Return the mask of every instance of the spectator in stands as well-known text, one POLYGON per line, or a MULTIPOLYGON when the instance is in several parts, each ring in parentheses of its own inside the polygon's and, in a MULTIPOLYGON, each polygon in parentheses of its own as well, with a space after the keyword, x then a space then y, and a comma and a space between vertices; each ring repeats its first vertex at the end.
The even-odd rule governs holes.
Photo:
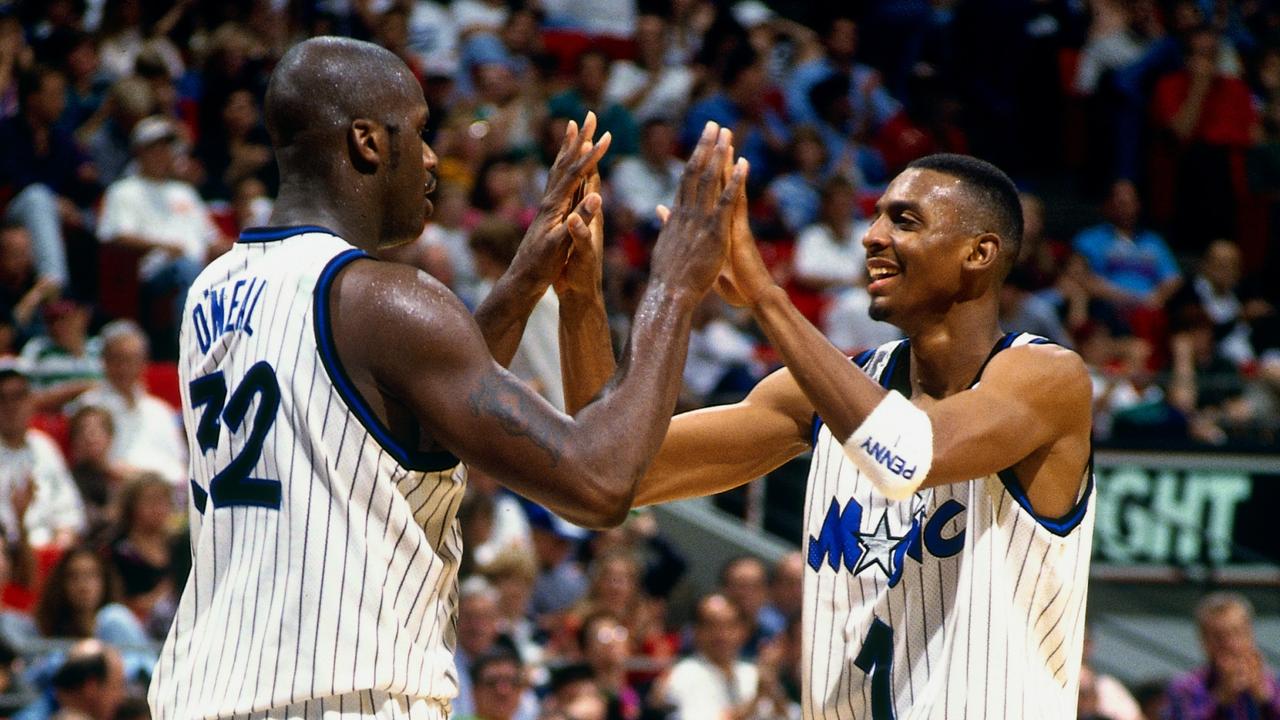
POLYGON ((68 720, 84 718, 90 720, 114 720, 126 693, 124 665, 118 652, 108 645, 96 641, 75 646, 52 678, 52 685, 59 712, 52 717, 68 720))
POLYGON ((491 217, 516 225, 519 233, 529 226, 536 214, 536 208, 529 191, 529 175, 524 159, 515 154, 503 154, 486 157, 476 175, 470 201, 471 208, 464 221, 468 229, 474 229, 491 217))
POLYGON ((34 615, 39 632, 46 638, 71 638, 84 639, 94 637, 100 613, 116 599, 115 583, 103 558, 93 549, 83 545, 68 549, 52 568, 44 584, 34 615))
POLYGON ((1010 273, 1000 291, 1000 317, 1001 327, 1008 331, 1026 332, 1039 335, 1069 348, 1072 342, 1058 315, 1056 308, 1049 302, 1033 292, 1035 282, 1022 266, 1017 266, 1010 273))
POLYGON ((498 592, 498 630, 501 636, 507 638, 523 659, 531 665, 541 664, 543 652, 541 632, 528 611, 537 569, 531 550, 519 547, 508 547, 479 567, 480 573, 498 592))
POLYGON ((69 132, 56 124, 66 106, 66 80, 60 72, 47 66, 36 66, 19 78, 19 99, 21 114, 0 122, 0 144, 5 150, 0 156, 0 186, 8 186, 15 194, 5 213, 5 219, 21 223, 31 234, 37 270, 41 278, 48 278, 59 288, 66 287, 69 278, 62 227, 79 228, 86 226, 83 208, 97 195, 97 178, 95 169, 69 132))
POLYGON ((612 140, 609 154, 615 157, 634 154, 639 147, 639 133, 636 121, 630 111, 623 105, 608 99, 605 94, 605 84, 608 77, 610 60, 606 54, 597 50, 586 50, 576 60, 575 86, 550 98, 548 105, 551 116, 577 118, 584 117, 588 109, 597 113, 599 132, 611 132, 612 140))
POLYGON ((81 408, 70 418, 68 459, 71 473, 84 504, 86 516, 84 538, 94 541, 107 539, 102 535, 109 530, 116 519, 116 495, 130 473, 127 469, 109 459, 114 436, 114 424, 110 413, 101 407, 87 406, 81 408))
POLYGON ((801 552, 790 552, 782 557, 772 568, 769 583, 769 600, 761 612, 768 618, 765 622, 771 625, 786 625, 794 618, 798 618, 802 610, 802 595, 805 561, 801 552))
MULTIPOLYGON (((564 389, 560 366, 559 339, 559 301, 553 289, 548 288, 529 315, 521 341, 510 364, 510 371, 527 383, 557 408, 564 409, 564 389)), ((515 257, 522 239, 522 230, 516 225, 500 218, 489 218, 479 224, 471 234, 470 245, 474 254, 478 273, 489 287, 503 275, 515 257)), ((480 291, 481 300, 487 293, 487 288, 480 291)))
POLYGON ((1242 259, 1239 246, 1230 240, 1218 239, 1209 244, 1202 257, 1197 272, 1171 302, 1171 313, 1175 319, 1184 313, 1202 310, 1212 323, 1217 353, 1240 367, 1256 360, 1262 347, 1255 346, 1254 324, 1264 325, 1261 340, 1264 344, 1269 340, 1266 336, 1275 322, 1276 310, 1256 289, 1242 286, 1242 259))
POLYGON ((756 665, 739 659, 747 636, 746 624, 740 609, 723 595, 714 594, 702 598, 696 606, 694 620, 695 654, 676 663, 667 675, 656 684, 653 691, 658 704, 673 707, 679 718, 774 718, 769 701, 759 693, 759 672, 756 665))
POLYGON ((1108 674, 1097 671, 1093 666, 1093 636, 1087 627, 1083 654, 1084 660, 1080 674, 1078 718, 1094 718, 1100 720, 1144 720, 1143 714, 1136 700, 1118 679, 1108 674))
POLYGON ((145 697, 127 697, 119 706, 114 716, 114 720, 151 720, 150 707, 145 697))
POLYGON ((587 531, 567 522, 540 506, 526 504, 534 550, 539 569, 531 601, 531 611, 536 616, 553 615, 565 611, 576 603, 586 594, 588 583, 586 576, 581 567, 572 556, 575 546, 587 536, 587 531))
POLYGON ((491 529, 474 550, 478 566, 486 566, 498 556, 509 550, 531 551, 532 544, 528 519, 518 498, 504 488, 490 476, 475 468, 469 468, 467 492, 485 496, 489 501, 491 509, 491 529))
POLYGON ((764 375, 764 371, 755 358, 755 343, 748 335, 729 321, 725 313, 725 305, 719 297, 709 294, 695 311, 683 375, 685 402, 703 406, 713 399, 717 402, 735 402, 744 397, 764 375))
POLYGON ((762 187, 776 173, 776 165, 770 158, 784 154, 789 137, 786 125, 779 113, 768 105, 767 78, 763 62, 748 45, 739 45, 726 60, 718 91, 692 105, 686 116, 681 136, 682 146, 692 148, 706 122, 713 121, 734 131, 734 145, 739 155, 750 161, 752 182, 762 187))
POLYGON ((635 38, 637 51, 635 60, 617 60, 611 66, 604 93, 607 102, 619 104, 629 110, 638 122, 645 123, 661 118, 669 122, 683 116, 698 75, 695 68, 682 63, 671 64, 667 62, 669 35, 668 21, 660 15, 649 14, 638 17, 635 38))
POLYGON ((470 669, 474 684, 474 710, 459 711, 455 703, 454 710, 460 720, 534 720, 537 716, 536 700, 531 707, 525 701, 531 698, 524 665, 519 656, 508 649, 499 647, 487 651, 473 662, 470 669))
POLYGON ((1208 665, 1176 679, 1169 686, 1169 705, 1166 717, 1189 720, 1243 720, 1247 718, 1280 718, 1280 678, 1266 664, 1258 648, 1254 635, 1252 606, 1247 599, 1234 593, 1220 592, 1206 596, 1197 607, 1196 620, 1208 665))
POLYGON ((180 433, 174 409, 148 392, 144 382, 144 374, 149 360, 148 341, 140 327, 132 321, 120 320, 108 324, 102 329, 103 354, 106 383, 77 399, 76 407, 95 406, 104 408, 111 414, 115 430, 115 437, 111 453, 111 461, 134 469, 154 472, 174 484, 186 482, 186 446, 180 433))
POLYGON ((124 175, 131 160, 129 141, 131 132, 138 122, 155 112, 156 104, 150 85, 143 78, 131 76, 117 80, 109 92, 103 107, 93 121, 80 130, 79 135, 85 139, 85 146, 103 184, 110 185, 124 175))
POLYGON ((139 265, 139 274, 145 293, 154 302, 173 292, 171 323, 181 316, 188 289, 211 255, 225 247, 202 199, 190 184, 174 178, 177 155, 175 145, 177 137, 175 127, 168 119, 154 116, 138 123, 131 134, 131 144, 138 163, 138 174, 121 178, 107 189, 98 228, 98 239, 104 243, 113 243, 145 253, 139 265))
POLYGON ((1238 199, 1243 190, 1243 176, 1232 166, 1242 160, 1241 151, 1252 145, 1260 133, 1259 121, 1248 86, 1242 79, 1225 74, 1219 70, 1220 38, 1216 29, 1205 25, 1189 34, 1185 67, 1161 78, 1155 87, 1153 105, 1156 121, 1171 134, 1175 165, 1173 198, 1175 238, 1181 248, 1194 249, 1226 230, 1230 232, 1236 228, 1238 199))
POLYGON ((1031 193, 1020 193, 1024 229, 1018 263, 1031 285, 1031 289, 1037 292, 1054 285, 1070 252, 1070 248, 1067 244, 1046 235, 1044 203, 1040 197, 1031 193))
POLYGON ((1243 442, 1258 441, 1265 437, 1256 403, 1248 394, 1245 382, 1234 364, 1220 353, 1214 342, 1213 323, 1203 309, 1193 305, 1177 319, 1170 342, 1172 353, 1168 393, 1170 403, 1187 416, 1189 435, 1196 441, 1212 445, 1223 445, 1230 441, 1243 442))
MULTIPOLYGON (((453 712, 462 718, 471 715, 488 720, 482 709, 482 705, 490 691, 489 686, 478 684, 485 658, 496 651, 505 651, 519 661, 510 648, 499 643, 498 621, 499 616, 497 591, 481 577, 473 577, 463 582, 459 594, 457 638, 454 660, 459 680, 459 693, 453 704, 453 712)), ((514 709, 522 711, 517 717, 523 720, 531 720, 536 714, 536 700, 522 681, 516 688, 514 709)))
POLYGON ((57 294, 60 284, 52 277, 39 274, 33 260, 31 235, 25 226, 13 221, 5 221, 0 227, 0 316, 10 324, 15 333, 14 343, 20 343, 37 330, 38 312, 42 305, 57 294))
POLYGON ((578 639, 578 633, 586 617, 601 611, 612 612, 627 623, 628 627, 633 630, 632 635, 638 642, 649 628, 644 627, 650 616, 646 607, 647 601, 640 586, 641 568, 638 559, 628 549, 616 549, 593 559, 588 568, 590 583, 586 594, 565 619, 565 628, 572 636, 567 641, 571 643, 578 639))
POLYGON ((1140 207, 1137 190, 1132 182, 1118 179, 1113 185, 1102 210, 1107 222, 1081 231, 1074 240, 1073 247, 1087 262, 1091 273, 1088 291, 1092 296, 1121 309, 1140 307, 1159 310, 1182 284, 1181 274, 1172 253, 1158 233, 1139 227, 1140 207))
POLYGON ((203 198, 231 200, 233 190, 240 181, 254 177, 264 182, 270 195, 278 185, 278 178, 268 135, 261 121, 257 100, 249 89, 237 89, 226 96, 221 114, 221 122, 214 127, 202 129, 196 155, 204 167, 206 179, 201 191, 203 198))
POLYGON ((861 186, 874 186, 884 182, 888 176, 885 161, 879 152, 862 143, 863 134, 855 124, 857 120, 849 96, 849 78, 841 73, 834 73, 809 88, 808 98, 817 116, 813 125, 817 130, 827 150, 827 164, 824 169, 829 175, 838 174, 849 178, 861 186))
POLYGON ((769 185, 766 192, 766 199, 770 208, 780 219, 787 233, 794 235, 818 221, 821 208, 821 192, 827 164, 827 148, 821 136, 813 126, 805 125, 793 129, 787 153, 791 170, 776 177, 769 185))
POLYGON ((89 338, 88 331, 92 310, 87 306, 71 300, 57 300, 46 305, 43 314, 47 333, 30 339, 23 348, 22 358, 26 361, 33 387, 38 390, 47 391, 57 387, 60 392, 55 405, 60 405, 93 386, 103 377, 102 360, 102 344, 100 338, 89 338))
POLYGON ((26 371, 21 362, 9 359, 0 361, 0 524, 11 543, 19 541, 24 530, 32 546, 39 547, 49 545, 69 545, 84 526, 85 518, 80 498, 59 450, 51 438, 30 426, 33 414, 33 397, 26 371))
POLYGON ((795 280, 809 288, 834 295, 843 290, 865 284, 865 249, 861 241, 870 224, 859 218, 855 187, 847 180, 836 175, 823 184, 821 194, 822 203, 819 221, 804 229, 797 239, 794 261, 795 280))
MULTIPOLYGON (((128 482, 119 495, 119 521, 117 537, 108 546, 113 571, 120 582, 122 603, 127 607, 138 626, 135 644, 149 640, 145 628, 150 625, 156 607, 170 595, 170 521, 174 513, 173 488, 167 481, 153 474, 144 474, 128 482)), ((119 643, 124 642, 102 634, 103 639, 119 643)), ((136 631, 132 626, 123 626, 121 630, 136 631)))
POLYGON ((469 233, 463 226, 467 205, 466 192, 460 184, 453 181, 441 180, 434 195, 434 210, 423 232, 422 241, 429 250, 429 260, 424 262, 425 268, 429 273, 450 287, 468 307, 476 307, 479 302, 477 291, 481 280, 477 273, 475 259, 469 245, 469 233))
POLYGON ((20 657, 9 642, 0 637, 0 716, 11 717, 32 701, 34 697, 22 676, 23 664, 20 657))
POLYGON ((626 228, 636 223, 653 229, 657 227, 656 206, 661 205, 669 207, 673 205, 679 177, 683 169, 683 164, 676 155, 677 138, 671 122, 664 117, 655 117, 645 121, 641 132, 640 153, 636 156, 622 158, 614 164, 609 179, 612 203, 610 209, 617 215, 630 215, 621 222, 626 228))
POLYGON ((719 592, 733 602, 741 612, 748 630, 747 639, 743 647, 743 658, 754 659, 763 645, 785 630, 785 619, 773 613, 767 612, 768 588, 768 574, 764 563, 757 558, 749 556, 741 556, 730 560, 721 567, 719 592))
POLYGON ((642 710, 641 695, 627 682, 627 665, 631 647, 628 629, 612 611, 600 610, 589 615, 585 618, 579 631, 578 645, 596 683, 605 696, 609 710, 608 715, 615 720, 639 720, 642 710))
POLYGON ((98 52, 95 39, 77 27, 53 32, 44 44, 45 50, 64 72, 67 79, 67 104, 59 123, 69 131, 76 131, 96 114, 103 102, 110 84, 110 79, 100 72, 98 52))

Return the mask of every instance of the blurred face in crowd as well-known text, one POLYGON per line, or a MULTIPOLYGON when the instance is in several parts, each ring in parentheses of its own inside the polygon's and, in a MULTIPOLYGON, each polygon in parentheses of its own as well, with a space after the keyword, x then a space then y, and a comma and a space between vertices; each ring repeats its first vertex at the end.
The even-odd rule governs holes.
POLYGON ((251 93, 246 90, 238 90, 229 96, 223 111, 222 116, 228 135, 233 138, 243 138, 252 130, 259 120, 259 114, 257 105, 251 93))
POLYGON ((0 282, 13 287, 27 281, 33 269, 34 265, 30 235, 23 227, 12 227, 0 231, 0 282))
POLYGON ((498 635, 498 608, 494 599, 484 594, 478 594, 463 598, 459 606, 457 632, 459 646, 473 659, 491 648, 498 635))
POLYGON ((1116 181, 1113 186, 1104 211, 1108 220, 1123 230, 1130 232, 1137 228, 1141 208, 1137 190, 1132 182, 1126 180, 1116 181))
POLYGON ((846 62, 852 60, 856 52, 857 46, 857 24, 851 19, 839 18, 832 23, 825 39, 827 49, 832 58, 838 62, 846 62))
POLYGON ((499 594, 499 602, 501 615, 514 620, 523 617, 528 609, 533 587, 533 579, 521 573, 513 572, 491 580, 499 594))
POLYGON ((99 57, 96 46, 92 41, 87 40, 76 45, 67 58, 66 65, 72 77, 79 79, 91 78, 98 69, 99 57))
POLYGON ((756 106, 764 103, 767 83, 767 76, 763 62, 757 61, 741 71, 733 81, 733 86, 728 90, 738 104, 746 106, 756 106))
POLYGON ((66 80, 59 72, 45 72, 42 76, 39 88, 28 99, 28 111, 33 120, 39 124, 48 125, 56 121, 62 114, 66 106, 66 80))
POLYGON ((1201 30, 1193 34, 1189 41, 1188 64, 1190 66, 1196 63, 1211 69, 1216 68, 1219 56, 1219 39, 1217 34, 1211 31, 1201 30))
POLYGON ((148 353, 145 340, 138 335, 126 334, 114 338, 105 345, 103 353, 104 373, 108 381, 120 391, 131 391, 141 387, 143 374, 146 367, 148 353))
POLYGON ((1042 236, 1044 231, 1043 212, 1043 205, 1038 197, 1024 192, 1020 197, 1024 223, 1023 240, 1024 247, 1031 248, 1042 236))
POLYGON ((779 609, 784 615, 791 616, 799 613, 802 607, 803 573, 805 561, 802 555, 796 551, 785 556, 774 569, 770 592, 773 605, 779 609))
POLYGON ((597 673, 615 670, 624 666, 629 654, 629 631, 616 620, 608 617, 600 617, 591 623, 590 627, 586 629, 584 646, 582 650, 585 660, 597 673))
POLYGON ((596 52, 590 52, 583 55, 580 59, 580 65, 578 75, 578 84, 580 92, 588 98, 599 98, 603 93, 608 74, 608 60, 604 55, 596 52))
POLYGON ((1212 664, 1218 665, 1226 658, 1237 658, 1253 652, 1256 648, 1250 614, 1246 608, 1237 604, 1228 604, 1203 618, 1200 624, 1201 640, 1207 656, 1212 664))
POLYGON ((113 649, 108 649, 106 653, 107 665, 107 676, 100 691, 96 705, 97 712, 95 719, 107 720, 115 717, 116 711, 125 699, 127 692, 123 662, 118 652, 113 649))
POLYGON ((133 529, 145 532, 162 532, 166 529, 173 505, 172 500, 172 493, 167 483, 159 482, 147 486, 139 492, 133 511, 133 529))
POLYGON ((1240 281, 1242 260, 1239 248, 1236 244, 1228 240, 1217 240, 1210 244, 1206 252, 1201 272, 1214 288, 1220 292, 1231 291, 1240 281))
POLYGON ((104 580, 102 564, 92 553, 86 551, 78 553, 69 562, 66 574, 66 590, 69 603, 75 609, 82 612, 94 612, 101 606, 104 593, 104 580))
POLYGON ((48 323, 49 336, 59 346, 66 349, 81 348, 87 337, 90 315, 88 308, 80 305, 75 305, 68 308, 48 323))
POLYGON ((502 104, 508 102, 519 94, 519 87, 516 76, 511 67, 505 63, 491 62, 479 66, 475 69, 476 75, 476 82, 480 97, 489 102, 502 104))
POLYGON ((398 54, 408 45, 408 25, 406 13, 396 11, 389 11, 382 16, 381 22, 379 42, 388 49, 398 54))
POLYGON ((160 140, 137 150, 137 157, 140 174, 153 179, 171 179, 175 174, 177 163, 177 151, 175 142, 171 140, 160 140))
POLYGON ((513 717, 520 703, 520 698, 525 686, 522 669, 517 663, 508 661, 497 661, 483 667, 477 677, 473 677, 476 715, 487 720, 508 720, 513 717))
POLYGON ((70 436, 70 454, 73 465, 88 463, 102 465, 106 464, 113 437, 111 422, 105 411, 96 410, 87 412, 73 420, 70 436))
POLYGON ((25 441, 25 434, 33 415, 33 405, 29 383, 25 378, 18 376, 10 376, 0 380, 0 439, 12 446, 21 446, 25 441))
POLYGON ((736 560, 725 572, 723 591, 745 614, 749 619, 753 619, 768 600, 767 589, 767 575, 765 566, 759 561, 752 558, 736 560))
POLYGON ((805 174, 813 174, 819 172, 826 163, 826 151, 820 140, 815 136, 810 135, 797 140, 793 152, 793 160, 798 171, 805 174))
POLYGON ((637 46, 639 62, 649 71, 660 71, 665 62, 666 44, 666 22, 661 16, 653 15, 642 15, 637 20, 635 38, 637 46))
POLYGON ((740 611, 735 605, 722 595, 712 595, 701 601, 696 609, 695 641, 698 651, 714 663, 722 666, 731 664, 738 656, 746 640, 747 635, 740 611))
POLYGON ((676 134, 674 129, 670 124, 663 122, 656 122, 645 127, 641 148, 644 157, 651 162, 660 163, 674 156, 676 144, 676 134))
POLYGON ((838 239, 843 239, 844 229, 855 219, 857 212, 857 198, 856 193, 852 187, 844 183, 835 183, 824 194, 822 200, 822 216, 825 222, 837 231, 838 239))
POLYGON ((512 12, 502 30, 502 39, 507 48, 513 52, 522 54, 537 50, 540 33, 537 16, 528 9, 521 9, 512 12))
POLYGON ((629 606, 634 600, 638 591, 638 569, 635 563, 623 555, 607 559, 600 568, 593 585, 594 595, 598 601, 606 607, 621 610, 629 606))

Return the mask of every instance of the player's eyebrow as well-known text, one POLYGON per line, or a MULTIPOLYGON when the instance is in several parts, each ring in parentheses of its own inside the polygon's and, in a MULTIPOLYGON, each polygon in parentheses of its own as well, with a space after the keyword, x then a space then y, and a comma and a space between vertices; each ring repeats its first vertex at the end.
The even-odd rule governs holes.
POLYGON ((922 215, 921 209, 918 202, 907 200, 891 200, 886 202, 882 199, 876 203, 875 208, 876 215, 886 214, 893 216, 897 216, 907 212, 911 212, 917 215, 922 215))

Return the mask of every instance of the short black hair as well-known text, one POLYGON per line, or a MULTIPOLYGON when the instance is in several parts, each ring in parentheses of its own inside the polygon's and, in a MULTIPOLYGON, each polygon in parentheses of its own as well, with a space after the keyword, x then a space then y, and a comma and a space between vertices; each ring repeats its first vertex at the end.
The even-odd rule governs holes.
POLYGON ((106 680, 108 670, 106 657, 104 652, 99 652, 88 655, 68 657, 53 675, 51 681, 52 687, 56 690, 66 691, 79 689, 92 680, 102 682, 106 680))
POLYGON ((993 164, 972 156, 948 153, 938 153, 919 158, 908 165, 908 169, 930 170, 960 179, 977 203, 975 216, 979 213, 986 215, 984 231, 996 233, 1008 246, 1008 254, 1002 261, 1003 274, 1007 275, 1017 261, 1022 242, 1023 228, 1023 218, 1021 202, 1014 182, 1001 170, 993 164))
POLYGON ((725 60, 721 76, 721 84, 724 89, 730 88, 745 72, 753 67, 759 59, 759 55, 749 44, 739 43, 732 48, 725 60))
POLYGON ((491 649, 474 660, 470 668, 473 684, 477 681, 485 669, 493 665, 502 664, 511 664, 523 671, 524 663, 517 652, 503 645, 496 645, 491 649))
POLYGON ((549 691, 553 694, 557 693, 566 687, 575 683, 585 681, 594 682, 596 678, 594 672, 588 664, 581 662, 575 662, 555 668, 550 672, 549 691))

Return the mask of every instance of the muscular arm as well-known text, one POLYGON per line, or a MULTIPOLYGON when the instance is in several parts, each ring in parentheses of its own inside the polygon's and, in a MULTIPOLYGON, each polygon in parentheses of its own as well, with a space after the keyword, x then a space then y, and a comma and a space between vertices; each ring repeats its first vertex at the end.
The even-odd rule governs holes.
POLYGON ((675 403, 696 294, 655 283, 644 296, 628 353, 609 390, 574 417, 562 414, 494 362, 477 327, 464 308, 439 282, 410 268, 358 261, 342 272, 332 293, 334 332, 344 364, 368 369, 371 381, 411 409, 423 430, 456 456, 574 523, 598 527, 618 524, 630 506, 637 478, 643 473, 665 433, 675 403))
POLYGON ((740 486, 774 469, 808 449, 813 410, 787 369, 773 373, 756 386, 743 401, 733 405, 705 408, 675 416, 656 458, 636 489, 635 505, 648 505, 713 494, 740 486))

